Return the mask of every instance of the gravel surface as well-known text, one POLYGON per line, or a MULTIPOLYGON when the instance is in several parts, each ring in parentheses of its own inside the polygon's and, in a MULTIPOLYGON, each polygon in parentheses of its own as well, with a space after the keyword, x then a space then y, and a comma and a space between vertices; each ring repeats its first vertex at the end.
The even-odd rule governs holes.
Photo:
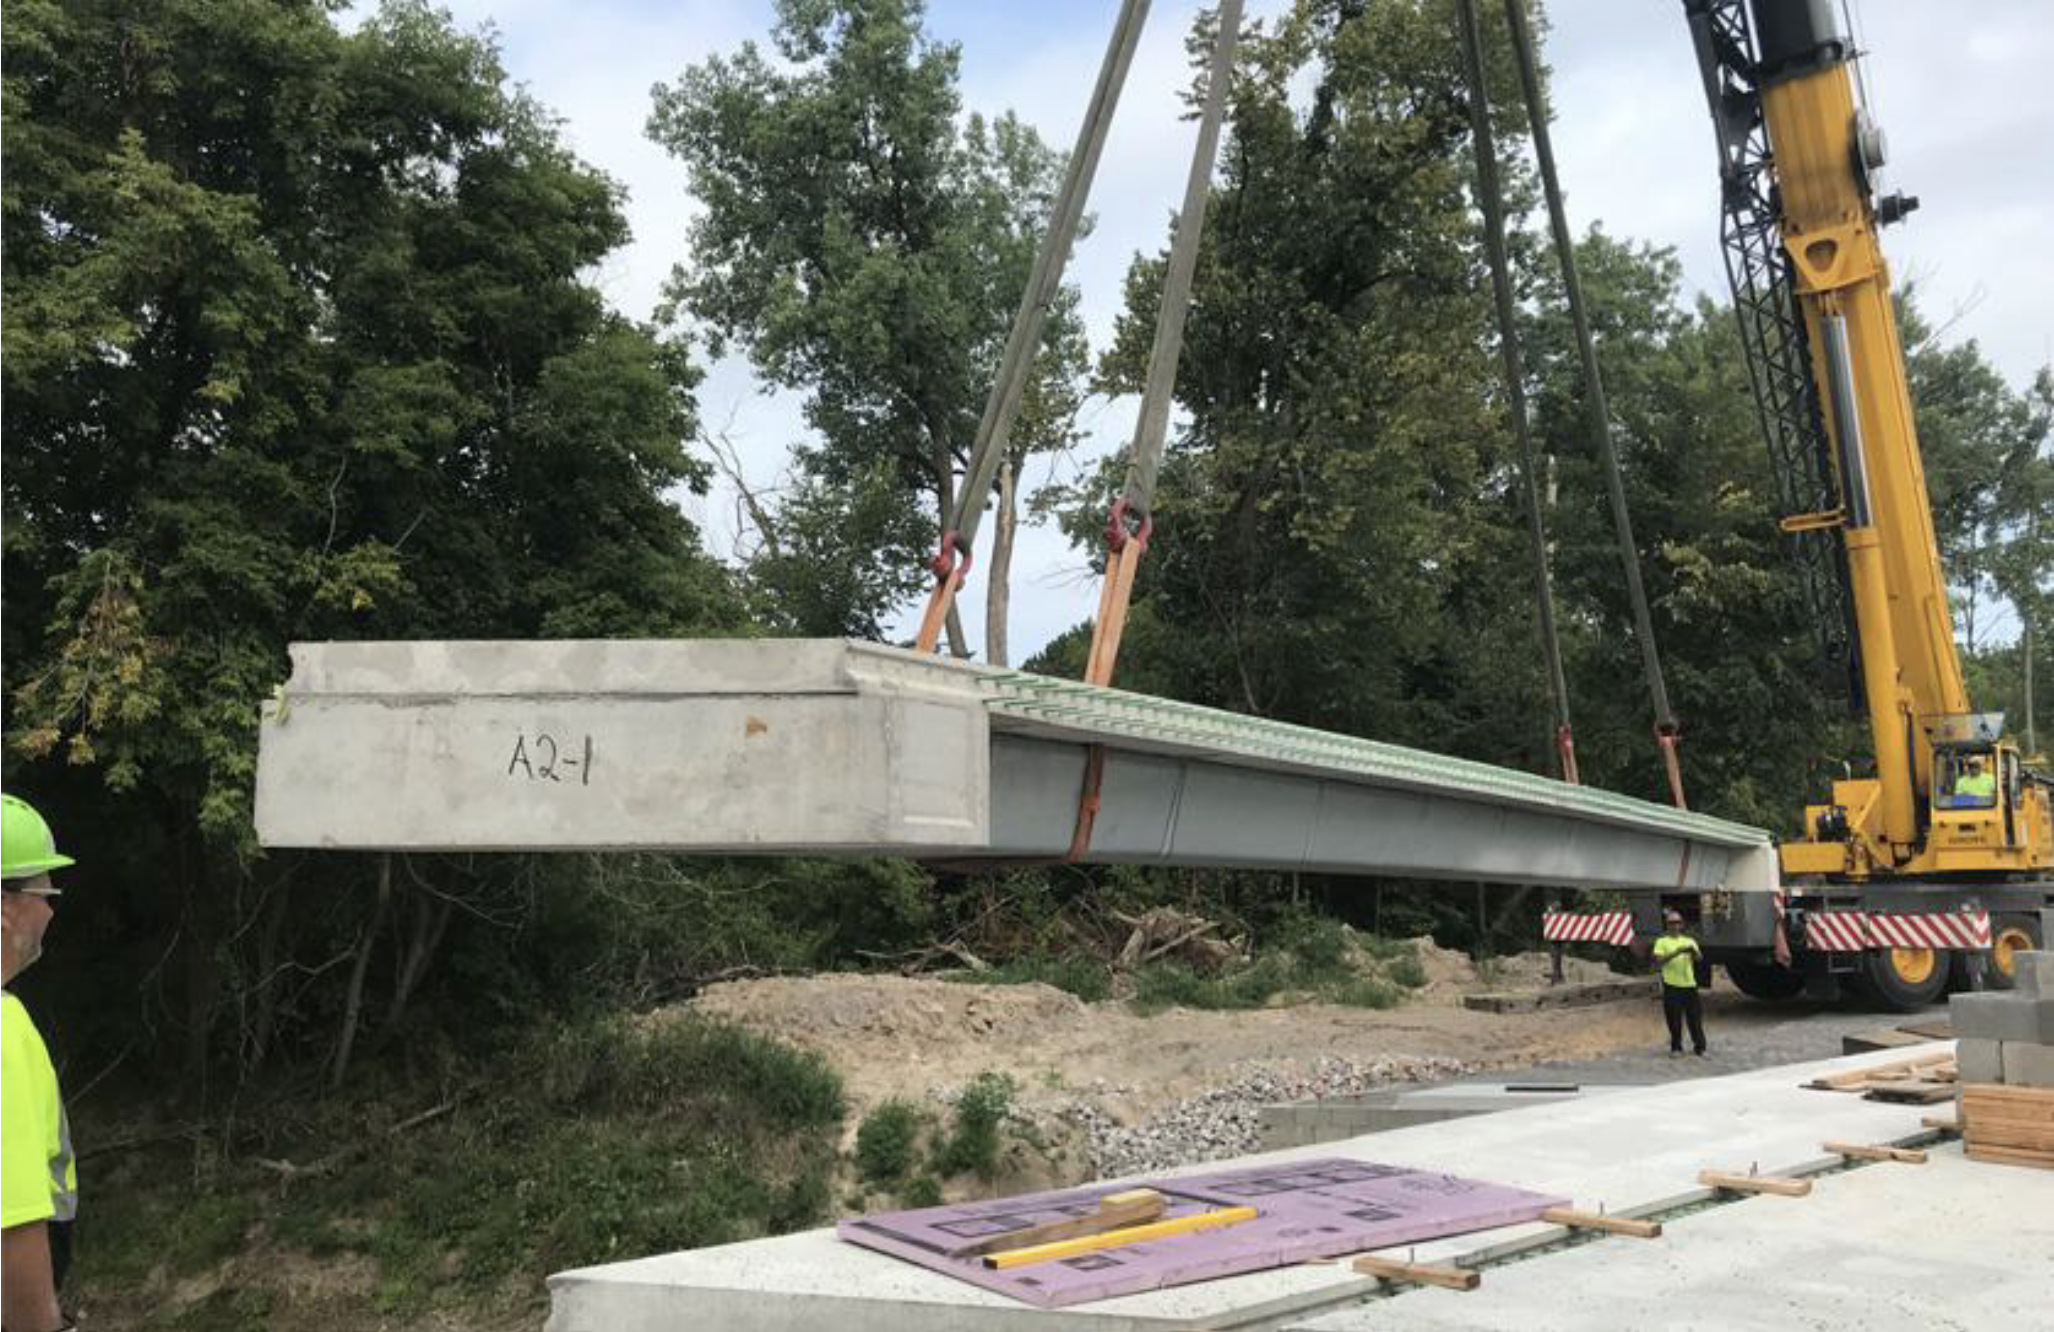
POLYGON ((1670 1058, 1665 1039, 1650 1048, 1622 1051, 1597 1059, 1530 1064, 1530 1070, 1564 1080, 1618 1083, 1655 1083, 1740 1072, 1768 1066, 1807 1062, 1841 1056, 1843 1036, 1946 1017, 1944 1003, 1918 1015, 1884 1014, 1848 1003, 1836 1005, 1768 1004, 1749 999, 1729 990, 1713 989, 1704 998, 1708 1055, 1670 1058))
POLYGON ((1473 1065, 1440 1056, 1387 1055, 1365 1060, 1323 1056, 1304 1072, 1261 1068, 1177 1103, 1135 1126, 1120 1125, 1091 1099, 1078 1098, 1057 1110, 1057 1115, 1084 1132, 1094 1178, 1109 1178, 1246 1155, 1259 1149, 1259 1110, 1262 1105, 1355 1095, 1396 1084, 1439 1082, 1473 1071, 1473 1065))

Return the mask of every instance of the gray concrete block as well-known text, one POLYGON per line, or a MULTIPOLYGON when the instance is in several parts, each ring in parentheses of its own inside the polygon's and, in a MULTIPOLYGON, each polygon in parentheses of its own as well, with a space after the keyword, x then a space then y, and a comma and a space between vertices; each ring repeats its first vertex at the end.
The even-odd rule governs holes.
POLYGON ((1950 1018, 1957 1038, 2024 1042, 2036 1044, 2054 1044, 2054 997, 2038 997, 2006 992, 1957 993, 1950 1000, 1950 1018))
POLYGON ((2054 1089, 2054 1045, 2019 1042, 2007 1042, 2002 1045, 2003 1082, 2008 1085, 2025 1087, 2054 1089))
POLYGON ((2045 997, 2054 997, 2054 951, 2041 950, 2015 954, 2015 993, 2045 997))
POLYGON ((1958 1080, 1962 1083, 1997 1083, 2003 1081, 2002 1043, 1995 1040, 1962 1038, 1957 1041, 1958 1080))

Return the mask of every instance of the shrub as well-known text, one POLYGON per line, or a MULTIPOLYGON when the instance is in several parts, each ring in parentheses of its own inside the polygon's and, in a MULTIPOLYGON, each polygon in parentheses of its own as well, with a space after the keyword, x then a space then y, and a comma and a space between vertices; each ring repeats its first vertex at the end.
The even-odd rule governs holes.
POLYGON ((989 1072, 978 1075, 959 1095, 954 1108, 952 1132, 935 1153, 934 1171, 943 1178, 972 1172, 982 1179, 990 1180, 997 1172, 1001 1128, 1019 1087, 1009 1075, 989 1072))
POLYGON ((917 1145, 924 1116, 913 1104, 894 1098, 879 1106, 867 1116, 858 1128, 854 1156, 860 1178, 873 1184, 890 1185, 904 1179, 915 1163, 917 1145))
POLYGON ((1393 982, 1410 990, 1425 986, 1427 978, 1424 968, 1415 950, 1408 950, 1405 954, 1389 962, 1385 968, 1385 974, 1393 982))

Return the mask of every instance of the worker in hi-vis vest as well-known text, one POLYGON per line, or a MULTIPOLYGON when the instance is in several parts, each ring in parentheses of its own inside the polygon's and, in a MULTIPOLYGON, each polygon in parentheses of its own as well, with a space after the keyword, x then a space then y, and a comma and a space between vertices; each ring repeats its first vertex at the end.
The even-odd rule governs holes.
POLYGON ((1956 805, 1966 803, 1974 807, 1994 807, 1997 791, 1995 774, 1986 767, 1981 758, 1970 758, 1966 770, 1958 779, 1955 786, 1956 805))
POLYGON ((1696 970, 1703 954, 1696 941, 1684 932, 1684 920, 1680 913, 1672 909, 1664 912, 1665 933, 1653 942, 1652 957, 1660 969, 1664 1014, 1669 1034, 1671 1058, 1683 1054, 1682 1035, 1686 1019, 1696 1056, 1704 1056, 1707 1049, 1696 970))
MULTIPOLYGON (((0 992, 0 1201, 0 1325, 7 1332, 63 1332, 73 1326, 58 1301, 58 1289, 69 1261, 69 1228, 76 1209, 76 1179, 69 1133, 54 1067, 39 1032, 15 993, 0 992)), ((60 892, 51 882, 50 871, 76 863, 57 852, 49 827, 33 807, 11 795, 0 795, 0 984, 8 985, 37 959, 60 892)))

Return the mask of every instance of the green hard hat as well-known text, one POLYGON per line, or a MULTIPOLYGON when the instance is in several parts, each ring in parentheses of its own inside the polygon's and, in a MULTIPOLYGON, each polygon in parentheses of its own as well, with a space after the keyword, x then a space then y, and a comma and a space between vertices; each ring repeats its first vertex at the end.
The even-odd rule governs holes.
POLYGON ((39 813, 26 802, 12 795, 0 795, 0 880, 9 881, 33 877, 51 870, 74 865, 74 860, 57 852, 49 826, 39 813))

